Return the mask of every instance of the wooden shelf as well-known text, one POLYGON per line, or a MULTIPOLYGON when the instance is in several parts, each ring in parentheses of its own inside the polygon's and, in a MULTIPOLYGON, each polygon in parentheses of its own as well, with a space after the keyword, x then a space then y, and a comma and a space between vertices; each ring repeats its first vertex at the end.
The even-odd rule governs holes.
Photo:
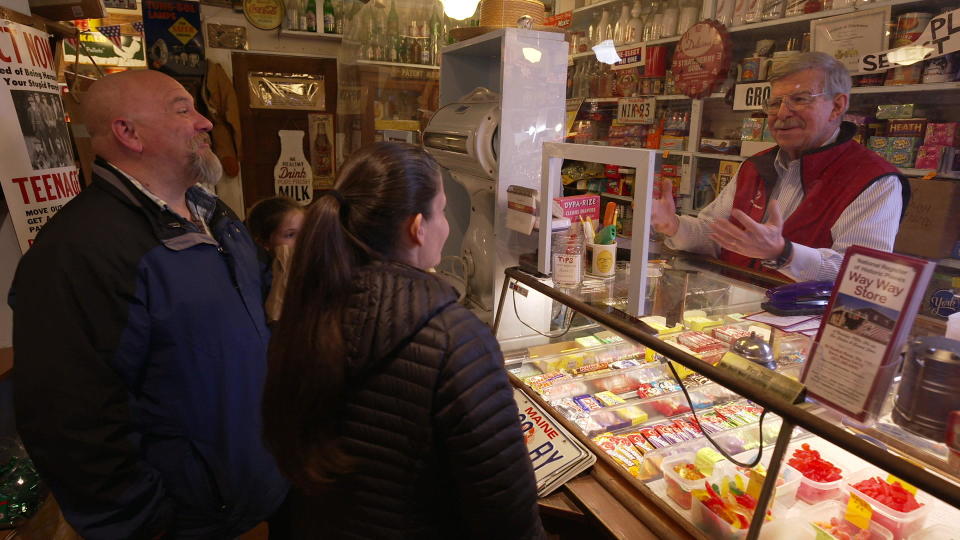
POLYGON ((744 161, 748 158, 746 156, 734 155, 700 152, 691 152, 690 155, 701 158, 722 160, 737 161, 744 161))
MULTIPOLYGON (((901 173, 908 176, 924 176, 934 171, 931 169, 902 168, 901 168, 899 168, 901 173)), ((960 179, 960 174, 956 173, 949 173, 937 172, 936 177, 941 178, 956 179, 960 179)))

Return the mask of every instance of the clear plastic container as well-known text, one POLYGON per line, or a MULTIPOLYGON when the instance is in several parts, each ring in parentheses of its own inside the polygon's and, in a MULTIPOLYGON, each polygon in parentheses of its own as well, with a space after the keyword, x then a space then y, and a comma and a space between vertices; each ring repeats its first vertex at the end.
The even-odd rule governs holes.
POLYGON ((551 400, 585 394, 593 394, 604 391, 609 391, 617 394, 621 394, 634 390, 643 383, 665 379, 669 376, 667 368, 660 364, 643 364, 634 367, 587 374, 575 377, 567 381, 560 382, 543 389, 542 393, 546 399, 551 400))
POLYGON ((797 498, 809 504, 815 504, 829 500, 837 500, 843 497, 843 484, 845 477, 843 473, 841 479, 831 482, 818 482, 803 476, 797 491, 797 498))
MULTIPOLYGON (((832 518, 840 521, 841 531, 852 534, 858 532, 857 528, 852 524, 844 520, 846 505, 839 501, 829 500, 808 508, 798 515, 788 519, 776 521, 766 525, 761 529, 760 540, 815 540, 818 535, 813 525, 816 521, 829 523, 832 518)), ((890 540, 894 537, 887 528, 873 520, 869 528, 870 536, 867 540, 890 540)))
MULTIPOLYGON (((715 514, 709 509, 697 498, 693 497, 691 509, 691 519, 694 525, 705 533, 706 537, 712 540, 738 540, 746 538, 748 528, 739 529, 734 527, 715 514)), ((779 510, 775 508, 772 512, 774 519, 779 510)), ((771 521, 763 525, 765 528, 776 521, 771 521)))
POLYGON ((940 523, 924 529, 909 536, 909 540, 960 540, 960 526, 953 527, 940 523))
POLYGON ((910 512, 900 512, 893 509, 854 488, 853 485, 873 477, 878 477, 882 480, 888 476, 886 472, 873 468, 859 470, 843 483, 847 494, 855 492, 874 509, 872 520, 886 527, 892 534, 894 540, 904 539, 921 530, 924 525, 931 506, 932 499, 924 493, 918 491, 916 495, 917 502, 921 504, 921 507, 910 512))
MULTIPOLYGON (((802 476, 797 470, 790 466, 784 461, 781 465, 778 476, 779 484, 776 488, 774 500, 776 505, 786 508, 790 508, 795 504, 797 492, 801 482, 802 476)), ((749 479, 748 475, 743 468, 737 466, 730 461, 723 462, 724 467, 732 473, 739 472, 749 479)), ((751 461, 755 457, 756 451, 750 451, 734 457, 739 461, 744 462, 751 461)), ((768 449, 764 453, 761 463, 765 468, 769 467, 770 460, 772 449, 768 449)))
POLYGON ((715 466, 711 474, 702 479, 690 480, 682 478, 673 468, 678 465, 695 464, 697 454, 693 452, 686 452, 664 459, 661 464, 667 495, 680 506, 685 509, 690 509, 692 502, 691 490, 704 488, 704 481, 714 481, 718 471, 723 469, 719 466, 715 466))
MULTIPOLYGON (((846 469, 835 462, 828 460, 841 471, 841 478, 835 481, 827 482, 818 482, 803 475, 797 492, 797 498, 811 505, 830 500, 839 500, 844 498, 844 491, 843 487, 844 483, 848 477, 849 473, 846 469)), ((789 460, 793 453, 788 453, 784 460, 789 460)), ((812 448, 814 451, 818 448, 812 448)))

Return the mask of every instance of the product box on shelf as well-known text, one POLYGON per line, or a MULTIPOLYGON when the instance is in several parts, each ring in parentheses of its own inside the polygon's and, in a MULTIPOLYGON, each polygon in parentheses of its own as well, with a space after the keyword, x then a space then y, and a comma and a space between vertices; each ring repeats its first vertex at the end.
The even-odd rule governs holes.
POLYGON ((701 138, 699 150, 701 152, 735 155, 739 153, 740 147, 740 140, 735 139, 701 138))
POLYGON ((887 136, 924 137, 928 121, 926 118, 910 118, 908 119, 892 119, 887 122, 887 128, 886 132, 887 136))
POLYGON ((873 136, 868 139, 867 143, 867 147, 872 150, 882 155, 889 149, 891 149, 890 138, 883 136, 873 136))
POLYGON ((888 134, 887 139, 889 140, 887 149, 891 151, 906 150, 914 150, 919 147, 922 141, 921 137, 917 136, 892 136, 888 134))
POLYGON ((916 159, 917 151, 914 149, 898 149, 887 151, 884 155, 885 159, 897 167, 907 167, 905 168, 913 167, 916 159))
POLYGON ((947 123, 929 123, 926 127, 924 142, 925 145, 932 145, 955 146, 960 145, 960 122, 949 122, 947 123))
POLYGON ((960 182, 953 180, 923 180, 916 178, 910 178, 911 199, 904 214, 894 246, 894 251, 908 254, 937 259, 949 256, 954 245, 960 238, 960 182))
POLYGON ((882 105, 878 105, 876 117, 878 119, 907 119, 922 116, 918 107, 914 104, 886 104, 882 105))
POLYGON ((749 117, 743 119, 741 127, 741 141, 762 141, 763 133, 766 123, 766 118, 759 118, 749 117))
POLYGON ((741 162, 737 161, 731 161, 723 160, 719 162, 719 166, 717 178, 717 193, 719 194, 723 189, 735 176, 740 166, 741 162))
POLYGON ((660 144, 660 150, 684 151, 686 147, 687 138, 685 137, 669 135, 665 135, 661 137, 660 144))
POLYGON ((925 169, 940 170, 943 164, 943 162, 948 146, 924 144, 918 148, 914 166, 919 169, 925 169))

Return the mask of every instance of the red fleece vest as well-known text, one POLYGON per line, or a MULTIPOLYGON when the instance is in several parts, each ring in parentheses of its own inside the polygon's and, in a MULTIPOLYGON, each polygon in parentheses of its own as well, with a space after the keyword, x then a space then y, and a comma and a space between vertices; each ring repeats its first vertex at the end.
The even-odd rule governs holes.
MULTIPOLYGON (((831 229, 844 210, 873 182, 886 175, 899 175, 899 171, 877 154, 851 139, 852 131, 845 122, 836 143, 801 155, 801 174, 804 198, 784 224, 783 237, 793 242, 815 248, 831 247, 833 243, 831 229)), ((758 222, 763 220, 770 194, 777 181, 777 174, 773 164, 779 147, 775 147, 750 158, 744 162, 738 173, 733 208, 739 209, 758 222)), ((756 269, 766 270, 759 261, 722 248, 720 259, 731 264, 756 269)))

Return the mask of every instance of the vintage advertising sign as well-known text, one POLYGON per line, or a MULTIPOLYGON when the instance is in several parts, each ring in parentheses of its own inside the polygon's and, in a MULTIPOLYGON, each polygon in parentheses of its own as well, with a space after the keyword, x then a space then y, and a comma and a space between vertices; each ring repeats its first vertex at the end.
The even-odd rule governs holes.
POLYGON ((617 54, 622 59, 611 66, 610 70, 620 70, 644 66, 646 62, 646 47, 643 43, 639 45, 632 45, 622 46, 617 48, 617 54))
POLYGON ((80 190, 79 176, 73 156, 73 148, 65 120, 48 34, 27 26, 0 19, 0 117, 7 120, 0 129, 0 146, 3 150, 3 157, 0 161, 0 179, 21 251, 27 250, 44 224, 80 190))
MULTIPOLYGON (((77 61, 81 64, 95 64, 102 66, 142 67, 146 65, 146 60, 142 36, 131 27, 125 27, 118 39, 120 46, 116 46, 113 42, 97 31, 104 19, 82 19, 73 22, 80 32, 78 40, 82 47, 77 61)), ((62 43, 65 58, 71 63, 77 56, 78 43, 65 38, 62 43)))
POLYGON ((147 48, 148 64, 150 68, 159 70, 174 77, 187 76, 202 76, 204 72, 204 49, 199 10, 200 3, 171 0, 144 0, 142 4, 143 12, 144 34, 147 48))
POLYGON ((960 50, 960 8, 933 17, 917 39, 910 44, 893 49, 863 55, 859 57, 859 70, 863 73, 871 73, 885 70, 903 65, 911 65, 919 61, 946 55, 960 50))
POLYGON ((723 25, 709 19, 698 23, 684 33, 679 42, 674 53, 671 67, 675 78, 675 86, 682 93, 692 98, 699 98, 708 95, 716 83, 725 79, 731 62, 732 48, 729 35, 723 25))
POLYGON ((324 189, 329 189, 333 187, 336 173, 335 160, 335 144, 334 115, 326 113, 308 113, 309 139, 310 143, 309 148, 310 162, 313 173, 313 189, 317 190, 324 189))

